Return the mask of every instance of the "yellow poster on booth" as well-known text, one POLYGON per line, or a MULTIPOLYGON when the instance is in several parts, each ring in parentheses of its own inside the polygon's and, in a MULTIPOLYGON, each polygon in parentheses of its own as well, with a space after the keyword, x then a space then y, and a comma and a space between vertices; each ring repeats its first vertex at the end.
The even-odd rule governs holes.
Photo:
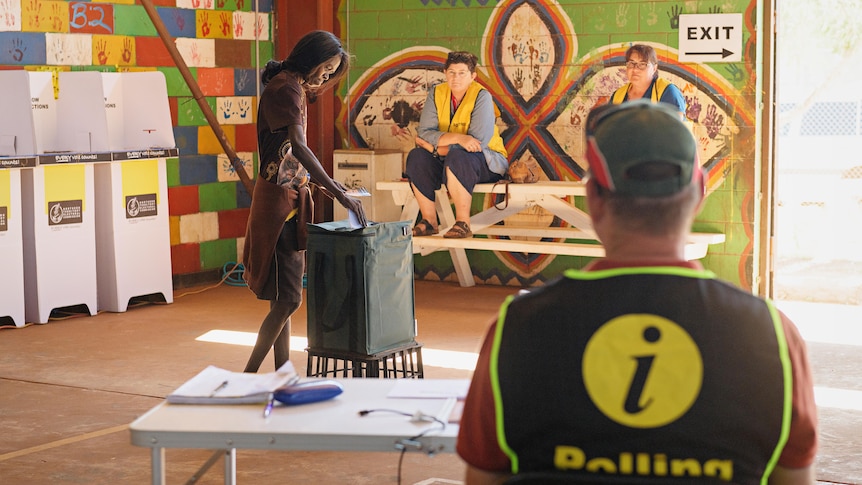
POLYGON ((80 223, 83 221, 83 214, 86 209, 85 202, 86 189, 85 180, 85 164, 79 164, 59 165, 44 166, 45 188, 45 206, 48 217, 49 226, 80 223))
POLYGON ((158 215, 159 179, 159 159, 147 159, 136 161, 127 161, 121 163, 122 192, 125 209, 126 219, 133 219, 158 215))
POLYGON ((11 202, 11 178, 9 170, 0 170, 0 232, 7 231, 8 229, 8 219, 9 209, 11 202))

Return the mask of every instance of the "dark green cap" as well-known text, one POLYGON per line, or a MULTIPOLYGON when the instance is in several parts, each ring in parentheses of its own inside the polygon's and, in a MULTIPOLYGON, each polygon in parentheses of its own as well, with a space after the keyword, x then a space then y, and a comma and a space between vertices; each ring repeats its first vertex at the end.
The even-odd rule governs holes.
POLYGON ((615 193, 637 196, 657 197, 675 194, 700 178, 702 174, 697 157, 697 144, 689 128, 682 122, 678 111, 660 103, 653 103, 648 100, 637 100, 615 105, 603 105, 591 110, 586 123, 587 158, 591 175, 603 187, 615 193))

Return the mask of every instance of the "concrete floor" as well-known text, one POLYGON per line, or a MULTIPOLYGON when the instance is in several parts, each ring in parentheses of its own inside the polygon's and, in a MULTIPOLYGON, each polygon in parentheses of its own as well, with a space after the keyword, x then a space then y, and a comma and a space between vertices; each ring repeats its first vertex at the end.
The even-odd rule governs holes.
MULTIPOLYGON (((171 305, 144 304, 132 307, 126 312, 74 317, 0 332, 0 423, 0 484, 114 484, 149 483, 150 450, 130 445, 128 424, 208 364, 239 371, 243 368, 259 324, 268 308, 245 288, 221 285, 214 288, 176 291, 171 305), (229 344, 195 340, 211 330, 229 330, 240 342, 229 344)), ((821 448, 817 463, 819 481, 835 483, 862 483, 862 330, 862 307, 779 301, 779 306, 798 322, 808 342, 817 383, 821 423, 821 448)), ((485 327, 503 299, 514 292, 515 288, 485 286, 463 289, 452 283, 416 282, 416 310, 427 378, 468 378, 485 327)), ((240 450, 237 454, 238 482, 247 484, 316 483, 373 484, 398 482, 398 453, 270 452, 240 450)), ((455 455, 406 454, 401 469, 402 484, 456 484, 462 481, 464 466, 455 455)), ((206 450, 167 450, 167 482, 184 483, 212 453, 206 450)), ((300 373, 305 375, 305 307, 294 317, 292 360, 300 373)), ((222 467, 218 463, 197 484, 223 484, 222 467)), ((261 369, 268 372, 273 367, 271 357, 261 369)))

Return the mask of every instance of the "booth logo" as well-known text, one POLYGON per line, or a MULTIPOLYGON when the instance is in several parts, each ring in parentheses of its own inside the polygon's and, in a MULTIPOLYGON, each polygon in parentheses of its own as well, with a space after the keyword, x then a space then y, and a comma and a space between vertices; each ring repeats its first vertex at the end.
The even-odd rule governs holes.
POLYGON ((144 217, 157 216, 157 209, 156 194, 141 194, 143 195, 127 196, 125 205, 126 209, 126 218, 131 219, 144 217))
POLYGON ((71 200, 67 201, 49 202, 48 225, 50 226, 83 223, 82 212, 82 200, 71 200))
POLYGON ((592 401, 603 414, 617 423, 634 428, 656 428, 670 423, 684 416, 699 395, 703 378, 703 364, 700 350, 689 334, 675 322, 654 314, 628 314, 610 320, 595 332, 585 348, 582 367, 585 386, 592 401))

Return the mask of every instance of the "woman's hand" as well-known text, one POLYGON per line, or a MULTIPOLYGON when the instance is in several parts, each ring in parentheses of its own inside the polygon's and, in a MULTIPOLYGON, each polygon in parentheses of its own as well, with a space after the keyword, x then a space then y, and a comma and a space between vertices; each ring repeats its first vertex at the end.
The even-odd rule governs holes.
POLYGON ((355 214, 360 224, 365 228, 368 224, 361 201, 355 198, 348 196, 341 192, 338 198, 338 202, 344 207, 355 214))
POLYGON ((463 135, 463 138, 459 142, 464 149, 469 152, 478 152, 482 151, 482 146, 481 142, 477 139, 469 135, 463 135))
POLYGON ((420 137, 416 137, 415 142, 417 147, 421 147, 429 152, 433 153, 434 149, 433 145, 432 145, 428 142, 420 137))

